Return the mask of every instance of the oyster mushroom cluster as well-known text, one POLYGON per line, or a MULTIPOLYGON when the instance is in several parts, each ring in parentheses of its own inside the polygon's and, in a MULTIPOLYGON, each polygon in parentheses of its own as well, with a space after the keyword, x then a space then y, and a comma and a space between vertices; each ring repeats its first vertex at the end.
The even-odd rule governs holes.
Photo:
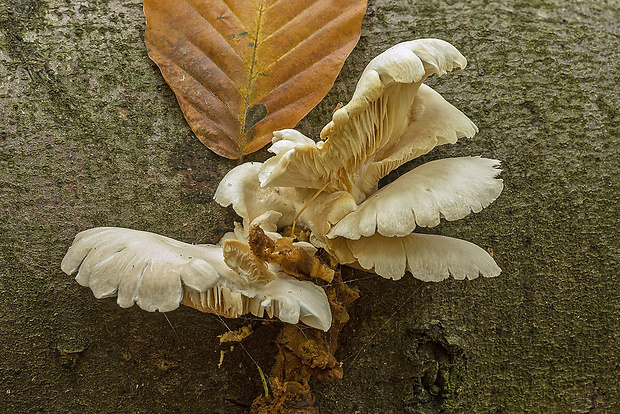
POLYGON ((231 206, 243 221, 217 245, 192 245, 151 233, 119 228, 94 228, 78 234, 62 263, 63 272, 76 275, 79 284, 90 287, 97 298, 116 296, 120 307, 138 306, 148 311, 171 311, 181 303, 203 311, 234 318, 249 313, 259 317, 270 316, 292 324, 300 322, 327 332, 332 322, 329 302, 323 289, 314 282, 320 279, 330 281, 334 271, 315 257, 318 248, 327 251, 338 263, 373 272, 385 278, 400 279, 407 271, 420 280, 431 281, 497 276, 501 271, 489 254, 475 244, 445 236, 415 233, 416 227, 433 227, 445 220, 456 220, 483 209, 497 198, 503 189, 498 160, 475 157, 448 158, 429 162, 413 169, 379 190, 378 181, 397 167, 432 150, 436 146, 473 136, 478 129, 465 115, 422 82, 433 73, 440 76, 456 67, 465 68, 466 60, 451 44, 437 39, 424 39, 400 43, 373 59, 364 70, 351 101, 336 111, 316 142, 293 129, 274 132, 271 158, 264 163, 249 162, 232 169, 221 182, 213 198, 223 206, 231 206), (297 242, 279 233, 287 226, 308 228, 308 241, 297 242))

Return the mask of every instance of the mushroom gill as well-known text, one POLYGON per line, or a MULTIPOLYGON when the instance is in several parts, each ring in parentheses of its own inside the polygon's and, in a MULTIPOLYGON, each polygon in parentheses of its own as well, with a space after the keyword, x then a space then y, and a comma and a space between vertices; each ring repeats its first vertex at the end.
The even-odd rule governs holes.
POLYGON ((331 324, 331 312, 325 291, 309 281, 302 281, 288 275, 276 265, 260 266, 260 260, 250 258, 251 251, 239 247, 239 242, 229 241, 228 259, 233 268, 229 267, 224 258, 223 247, 211 245, 192 245, 152 233, 127 229, 107 227, 91 229, 78 234, 62 262, 61 268, 68 274, 77 274, 76 279, 80 285, 91 288, 96 298, 116 296, 120 307, 130 307, 135 303, 144 310, 166 312, 176 309, 182 303, 202 311, 230 317, 237 317, 247 313, 262 317, 266 314, 270 317, 276 317, 285 322, 295 324, 300 321, 321 330, 327 331, 331 324))

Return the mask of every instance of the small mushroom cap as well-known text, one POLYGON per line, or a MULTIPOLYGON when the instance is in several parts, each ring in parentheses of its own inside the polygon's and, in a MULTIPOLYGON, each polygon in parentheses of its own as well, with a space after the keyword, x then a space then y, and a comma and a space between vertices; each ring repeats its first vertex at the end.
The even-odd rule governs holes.
POLYGON ((266 284, 276 279, 276 274, 268 268, 267 264, 252 253, 249 245, 241 240, 233 239, 229 239, 222 244, 224 260, 228 267, 244 278, 250 283, 259 283, 266 284))
POLYGON ((248 229, 253 220, 270 210, 280 212, 281 216, 277 224, 283 226, 291 223, 295 214, 295 209, 290 197, 286 194, 287 190, 274 188, 261 188, 258 175, 263 164, 256 162, 248 162, 234 168, 223 178, 215 192, 214 200, 224 207, 232 205, 234 210, 244 221, 244 227, 248 229))
MULTIPOLYGON (((501 270, 490 255, 483 249, 472 243, 462 240, 444 236, 413 233, 404 237, 385 237, 379 234, 357 240, 337 239, 346 241, 346 247, 343 242, 338 245, 341 249, 348 247, 351 255, 355 257, 359 266, 366 270, 373 271, 382 277, 397 280, 401 278, 407 270, 417 279, 436 282, 446 279, 450 276, 459 280, 476 278, 480 275, 487 277, 494 277, 500 274, 501 270)), ((340 253, 345 256, 350 253, 340 253)))
MULTIPOLYGON (((277 231, 279 222, 280 222, 282 215, 280 212, 269 210, 253 219, 250 224, 245 226, 237 222, 234 223, 234 232, 226 233, 217 245, 223 246, 223 244, 226 240, 231 239, 243 240, 247 241, 249 232, 252 227, 257 226, 261 228, 271 238, 275 240, 282 237, 277 231)), ((290 223, 285 223, 282 225, 287 225, 290 223)))
POLYGON ((372 60, 362 74, 353 97, 349 103, 334 113, 332 121, 326 125, 321 134, 325 141, 315 144, 290 132, 274 135, 274 157, 264 164, 259 176, 262 186, 297 186, 309 188, 322 188, 327 183, 327 191, 348 191, 360 202, 375 189, 379 179, 393 169, 411 159, 429 151, 436 145, 449 142, 455 142, 457 138, 474 135, 476 126, 463 114, 444 100, 430 88, 421 86, 424 79, 432 74, 442 75, 456 67, 465 67, 466 59, 449 43, 435 39, 422 39, 396 45, 372 60))
POLYGON ((298 158, 294 155, 298 152, 312 152, 318 150, 316 142, 293 129, 286 129, 273 132, 272 144, 268 151, 276 155, 268 159, 262 166, 258 175, 262 187, 266 186, 320 188, 322 181, 321 177, 312 175, 304 177, 303 183, 298 180, 300 178, 287 172, 290 168, 294 169, 294 166, 289 166, 291 162, 298 162, 298 158), (277 184, 272 183, 274 177, 278 177, 277 184))
POLYGON ((502 180, 495 178, 500 172, 498 160, 475 157, 461 157, 436 160, 422 165, 408 172, 370 196, 357 209, 346 216, 335 225, 326 236, 330 238, 343 237, 356 240, 362 237, 369 237, 377 233, 387 237, 402 237, 412 233, 416 226, 431 227, 438 225, 442 216, 450 221, 460 219, 473 212, 477 213, 494 201, 500 194, 503 188, 502 180))
POLYGON ((80 285, 91 288, 96 298, 117 296, 117 303, 122 307, 130 307, 135 303, 145 310, 166 312, 176 309, 181 301, 200 310, 234 318, 250 312, 261 318, 266 313, 288 323, 297 323, 301 321, 317 329, 328 330, 331 324, 331 312, 325 291, 310 282, 297 280, 276 269, 272 270, 275 275, 268 284, 264 279, 254 283, 241 276, 225 264, 222 247, 209 245, 192 245, 152 233, 120 228, 107 227, 91 229, 78 234, 62 262, 62 270, 69 275, 77 272, 76 279, 80 285))

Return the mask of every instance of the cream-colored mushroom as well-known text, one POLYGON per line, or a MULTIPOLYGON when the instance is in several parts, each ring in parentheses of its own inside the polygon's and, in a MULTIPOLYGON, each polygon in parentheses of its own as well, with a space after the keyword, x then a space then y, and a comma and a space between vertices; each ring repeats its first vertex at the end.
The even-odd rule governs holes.
MULTIPOLYGON (((269 234, 275 237, 275 228, 281 228, 292 225, 296 214, 303 210, 316 192, 313 188, 295 187, 293 182, 290 187, 262 187, 260 181, 260 173, 263 169, 263 163, 252 162, 237 166, 226 175, 218 187, 214 196, 215 201, 225 207, 232 206, 236 213, 243 219, 244 225, 237 226, 234 237, 241 239, 247 239, 247 233, 252 226, 258 224, 269 234)), ((346 191, 332 193, 324 192, 319 195, 304 211, 299 218, 299 224, 308 227, 322 240, 333 225, 357 207, 355 199, 346 191)), ((275 131, 275 135, 290 134, 292 140, 280 141, 290 147, 291 142, 303 142, 303 135, 294 130, 275 131)))
POLYGON ((61 267, 68 274, 77 273, 76 279, 80 285, 90 287, 96 298, 117 296, 117 303, 122 307, 130 307, 135 303, 145 310, 167 312, 175 309, 182 303, 202 311, 234 318, 250 312, 260 318, 266 314, 292 324, 301 321, 317 329, 328 330, 331 325, 331 312, 325 292, 310 281, 300 281, 278 270, 277 266, 262 267, 246 257, 242 259, 243 251, 236 246, 230 247, 226 254, 234 270, 226 264, 222 247, 210 245, 191 245, 152 233, 120 228, 94 228, 78 234, 73 244, 63 260, 61 267), (265 271, 265 275, 258 275, 259 271, 265 271))
MULTIPOLYGON (((401 278, 407 270, 418 280, 438 282, 451 276, 457 279, 473 279, 479 276, 492 277, 499 275, 501 271, 495 262, 485 250, 472 243, 463 240, 437 235, 411 233, 404 237, 386 237, 379 234, 354 240, 342 239, 344 245, 338 246, 342 250, 347 249, 355 259, 349 265, 372 271, 383 277, 397 280, 401 278)), ((349 252, 339 252, 342 256, 349 252)))
POLYGON ((294 191, 290 189, 270 188, 261 188, 257 177, 263 164, 256 162, 248 162, 234 168, 224 176, 215 192, 214 200, 224 207, 232 205, 234 210, 243 220, 243 226, 246 230, 250 228, 253 220, 269 211, 275 211, 282 214, 277 223, 280 227, 292 222, 295 212, 295 201, 294 191))
POLYGON ((407 269, 417 279, 427 282, 438 282, 451 276, 456 279, 475 279, 480 275, 491 277, 499 275, 501 271, 495 262, 487 252, 474 244, 466 241, 432 234, 419 234, 413 233, 404 237, 386 237, 376 234, 370 237, 346 241, 348 246, 360 267, 366 270, 371 270, 381 276, 391 279, 400 279, 407 269))
POLYGON ((476 157, 463 157, 436 160, 419 166, 373 194, 368 198, 354 211, 344 217, 327 234, 327 238, 343 237, 354 240, 373 235, 377 232, 386 237, 403 237, 414 231, 416 224, 423 227, 433 227, 439 224, 441 216, 451 221, 460 219, 472 212, 479 212, 493 202, 501 193, 503 186, 502 180, 494 178, 502 171, 497 168, 500 161, 476 157))
POLYGON ((379 179, 400 165, 429 151, 437 145, 456 142, 457 138, 473 136, 477 130, 475 126, 468 118, 429 87, 421 85, 425 78, 433 74, 442 75, 456 67, 465 68, 466 59, 449 43, 434 38, 401 43, 391 48, 371 61, 362 74, 350 103, 334 112, 332 121, 325 126, 321 133, 322 141, 316 143, 296 131, 287 130, 274 133, 274 144, 270 150, 276 155, 265 162, 258 176, 263 187, 286 187, 291 186, 320 189, 324 187, 328 192, 346 191, 352 194, 358 203, 375 190, 379 179))
MULTIPOLYGON (((462 113, 429 87, 422 84, 425 78, 433 74, 442 75, 456 67, 465 68, 466 59, 449 43, 434 39, 423 39, 396 45, 372 60, 364 71, 350 102, 336 112, 320 134, 323 141, 315 142, 294 130, 275 131, 271 151, 275 154, 260 167, 258 175, 262 188, 283 189, 293 187, 322 191, 298 218, 300 222, 310 227, 316 244, 327 249, 342 263, 373 271, 384 277, 398 279, 408 270, 422 280, 437 281, 451 275, 459 279, 498 275, 500 270, 486 251, 470 243, 440 236, 412 234, 416 226, 435 227, 442 217, 448 220, 457 220, 472 212, 479 212, 498 197, 503 187, 502 180, 497 180, 499 161, 476 157, 468 157, 439 160, 419 166, 378 191, 378 180, 398 166, 431 150, 438 145, 455 142, 462 137, 472 137, 477 131, 476 126, 462 113)), ((299 213, 300 198, 293 204, 299 213)), ((307 191, 304 200, 312 200, 307 191)))
POLYGON ((260 317, 266 314, 289 323, 303 322, 318 329, 328 330, 331 324, 331 312, 325 291, 310 281, 301 281, 289 275, 296 273, 331 280, 334 272, 313 258, 316 249, 308 244, 282 240, 278 230, 297 222, 311 229, 310 241, 315 246, 324 248, 342 263, 375 272, 383 277, 400 279, 407 270, 421 280, 438 281, 451 276, 460 279, 499 275, 500 270, 488 253, 472 243, 441 236, 411 233, 418 226, 436 226, 442 219, 455 220, 486 207, 497 198, 502 190, 502 181, 496 178, 500 171, 496 160, 468 157, 433 161, 416 168, 378 191, 378 180, 398 166, 441 145, 474 135, 478 129, 466 116, 422 82, 432 74, 442 75, 456 67, 465 68, 466 60, 451 44, 434 38, 400 43, 373 59, 364 71, 350 102, 336 111, 321 133, 322 141, 316 142, 292 129, 274 132, 271 158, 264 163, 246 163, 231 170, 220 183, 214 198, 223 206, 232 206, 244 223, 235 223, 235 231, 225 235, 219 245, 191 245, 155 234, 119 228, 96 228, 79 233, 61 264, 67 274, 77 273, 76 279, 81 285, 90 287, 97 298, 116 296, 119 306, 128 307, 136 303, 145 310, 166 312, 175 309, 181 303, 203 311, 230 317, 251 313, 260 317), (249 230, 258 225, 267 237, 263 241, 280 240, 264 257, 248 245, 249 230), (294 268, 296 256, 307 265, 302 272, 294 268))

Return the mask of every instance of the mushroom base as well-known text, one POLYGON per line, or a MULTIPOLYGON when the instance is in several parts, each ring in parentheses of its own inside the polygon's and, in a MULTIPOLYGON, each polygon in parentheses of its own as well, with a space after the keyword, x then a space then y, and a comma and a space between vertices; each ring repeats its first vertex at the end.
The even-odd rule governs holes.
POLYGON ((314 400, 308 381, 312 375, 319 380, 329 382, 338 380, 343 377, 343 370, 341 364, 335 359, 334 355, 337 349, 337 341, 340 332, 349 319, 348 308, 359 296, 358 289, 347 286, 343 281, 340 272, 337 270, 333 282, 325 287, 332 311, 332 325, 329 331, 325 332, 312 328, 301 328, 300 326, 287 324, 280 333, 276 341, 279 351, 276 357, 276 362, 268 378, 273 395, 257 397, 253 403, 251 412, 255 414, 278 413, 319 413, 314 406, 314 400))

